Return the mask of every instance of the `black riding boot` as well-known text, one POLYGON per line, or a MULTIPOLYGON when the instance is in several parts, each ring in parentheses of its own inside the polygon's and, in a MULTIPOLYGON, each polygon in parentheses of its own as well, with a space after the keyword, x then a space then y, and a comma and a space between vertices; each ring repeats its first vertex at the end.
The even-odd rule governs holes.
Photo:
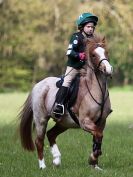
POLYGON ((56 115, 58 116, 56 117, 63 115, 64 113, 64 102, 66 98, 68 93, 68 89, 70 88, 62 86, 61 87, 58 92, 55 102, 55 105, 53 109, 53 113, 56 115))

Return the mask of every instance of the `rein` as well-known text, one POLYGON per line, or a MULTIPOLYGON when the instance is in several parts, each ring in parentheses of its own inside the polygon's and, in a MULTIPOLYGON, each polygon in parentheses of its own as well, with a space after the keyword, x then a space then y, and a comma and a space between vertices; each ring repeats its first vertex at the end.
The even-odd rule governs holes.
POLYGON ((92 71, 97 72, 95 71, 99 70, 99 68, 101 64, 104 60, 107 61, 109 61, 105 58, 101 60, 100 59, 100 63, 99 61, 97 68, 96 66, 96 69, 95 69, 88 64, 87 65, 92 71))
POLYGON ((106 79, 104 83, 104 85, 105 91, 103 91, 102 87, 96 73, 101 70, 99 70, 100 65, 102 62, 103 61, 108 59, 102 59, 99 63, 96 69, 93 68, 88 64, 87 66, 91 69, 92 69, 92 70, 95 74, 99 87, 102 94, 102 102, 100 103, 95 99, 91 92, 87 83, 86 79, 85 80, 86 82, 85 82, 89 93, 92 98, 101 108, 101 113, 98 119, 95 123, 97 124, 101 119, 103 114, 104 106, 106 101, 109 96, 109 93, 107 89, 107 75, 105 79, 106 79), (107 92, 107 96, 106 96, 106 92, 107 92), (105 99, 105 95, 106 97, 105 99))

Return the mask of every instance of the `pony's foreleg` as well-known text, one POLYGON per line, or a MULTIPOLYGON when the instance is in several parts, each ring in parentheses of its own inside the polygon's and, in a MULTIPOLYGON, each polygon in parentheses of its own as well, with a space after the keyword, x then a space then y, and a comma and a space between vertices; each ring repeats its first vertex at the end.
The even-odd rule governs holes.
POLYGON ((42 169, 46 168, 45 162, 43 154, 44 140, 46 131, 47 123, 47 122, 42 121, 41 123, 37 123, 36 126, 37 138, 36 136, 35 142, 37 150, 39 163, 39 168, 42 169))
POLYGON ((96 132, 95 136, 94 134, 93 137, 93 150, 90 156, 89 160, 89 164, 95 168, 96 169, 97 169, 101 170, 102 169, 98 167, 98 158, 101 154, 102 156, 101 145, 102 145, 103 133, 99 132, 96 132))
POLYGON ((80 120, 80 125, 82 129, 86 131, 91 133, 92 135, 94 131, 95 132, 97 129, 97 127, 93 121, 88 118, 90 117, 87 117, 80 120))
POLYGON ((53 157, 53 163, 56 167, 57 166, 61 165, 61 154, 56 143, 56 137, 60 134, 67 130, 67 128, 62 127, 57 124, 47 132, 47 135, 49 142, 51 150, 51 153, 53 157))

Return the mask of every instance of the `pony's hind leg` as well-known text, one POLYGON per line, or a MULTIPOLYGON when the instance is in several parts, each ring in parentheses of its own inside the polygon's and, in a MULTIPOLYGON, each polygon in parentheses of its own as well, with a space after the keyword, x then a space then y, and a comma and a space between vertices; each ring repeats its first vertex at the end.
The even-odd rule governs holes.
POLYGON ((44 141, 47 125, 48 119, 44 118, 46 119, 42 118, 41 120, 39 116, 38 120, 37 117, 33 120, 35 120, 36 132, 37 136, 35 140, 35 142, 37 150, 38 157, 39 163, 39 168, 42 169, 46 168, 44 157, 43 151, 44 145, 44 141))
POLYGON ((56 143, 56 137, 60 134, 67 130, 68 129, 57 124, 54 124, 56 125, 47 132, 47 136, 48 138, 51 150, 51 153, 53 157, 53 163, 56 167, 57 166, 61 165, 61 154, 56 143))

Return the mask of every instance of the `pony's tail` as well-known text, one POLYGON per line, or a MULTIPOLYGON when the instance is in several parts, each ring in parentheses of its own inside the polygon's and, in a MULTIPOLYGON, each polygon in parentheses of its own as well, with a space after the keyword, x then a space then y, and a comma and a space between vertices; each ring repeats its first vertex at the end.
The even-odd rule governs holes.
POLYGON ((20 125, 19 129, 21 142, 23 148, 29 151, 33 151, 35 148, 32 138, 32 127, 33 115, 33 111, 31 105, 31 94, 30 94, 25 102, 21 111, 19 114, 20 121, 20 125))

